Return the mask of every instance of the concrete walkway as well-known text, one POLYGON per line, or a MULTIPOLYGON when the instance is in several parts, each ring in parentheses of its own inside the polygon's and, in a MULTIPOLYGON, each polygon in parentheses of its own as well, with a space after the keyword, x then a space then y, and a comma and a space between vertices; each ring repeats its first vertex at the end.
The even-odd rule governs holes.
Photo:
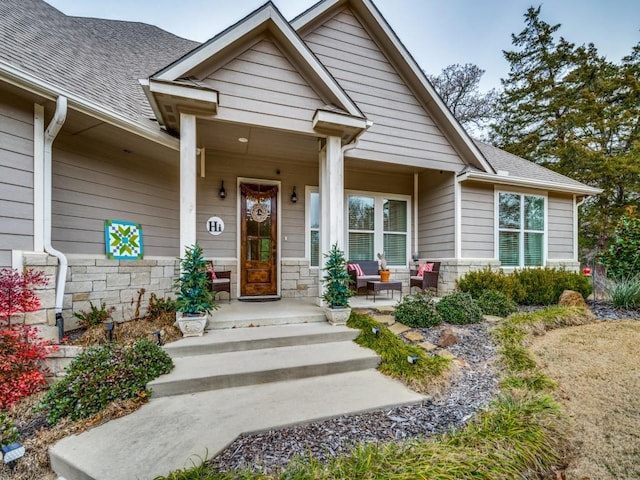
POLYGON ((357 346, 350 340, 358 333, 344 327, 333 327, 325 323, 211 331, 199 339, 190 338, 171 344, 170 351, 177 365, 176 371, 153 382, 168 396, 156 397, 136 412, 78 435, 65 438, 53 446, 50 452, 52 467, 56 473, 67 480, 144 480, 197 464, 203 459, 213 457, 240 435, 367 411, 384 409, 392 406, 423 401, 423 397, 374 370, 377 360, 371 351, 357 346), (204 376, 207 387, 216 388, 183 395, 180 384, 188 391, 204 376), (188 374, 201 362, 206 374, 188 374), (328 371, 319 367, 321 355, 325 357, 328 371), (236 374, 242 377, 240 386, 235 385, 236 374), (221 374, 227 379, 221 382, 216 379, 221 374), (287 378, 290 369, 294 378, 287 378), (361 366, 354 369, 354 361, 361 366), (253 378, 249 385, 246 378, 253 378))

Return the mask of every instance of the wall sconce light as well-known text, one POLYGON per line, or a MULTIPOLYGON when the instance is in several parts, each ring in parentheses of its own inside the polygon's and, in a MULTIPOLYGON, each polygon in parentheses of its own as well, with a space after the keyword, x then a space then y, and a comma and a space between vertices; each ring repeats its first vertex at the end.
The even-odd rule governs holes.
POLYGON ((296 203, 298 199, 296 192, 296 188, 297 187, 293 186, 293 190, 290 199, 292 203, 296 203))
POLYGON ((225 199, 226 197, 226 191, 224 187, 224 180, 221 181, 221 186, 219 190, 218 194, 221 199, 225 199))

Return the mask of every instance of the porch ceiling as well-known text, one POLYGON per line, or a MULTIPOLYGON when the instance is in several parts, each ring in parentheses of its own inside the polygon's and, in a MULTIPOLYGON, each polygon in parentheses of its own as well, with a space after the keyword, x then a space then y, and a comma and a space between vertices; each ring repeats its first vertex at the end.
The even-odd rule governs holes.
POLYGON ((197 124, 197 146, 201 148, 235 154, 290 160, 318 160, 318 138, 311 136, 297 134, 285 131, 273 130, 245 125, 231 123, 199 120, 197 124), (247 139, 244 143, 238 139, 247 139))

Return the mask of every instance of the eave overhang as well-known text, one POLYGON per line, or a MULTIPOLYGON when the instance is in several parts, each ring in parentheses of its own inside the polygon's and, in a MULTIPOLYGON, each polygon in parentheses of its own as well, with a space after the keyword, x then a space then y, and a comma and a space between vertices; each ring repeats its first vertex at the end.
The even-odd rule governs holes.
POLYGON ((506 175, 490 174, 483 172, 468 171, 457 175, 457 181, 460 183, 467 181, 472 181, 497 185, 501 185, 539 189, 572 194, 588 196, 598 195, 604 191, 601 189, 584 185, 573 185, 556 182, 536 180, 513 176, 506 175))
POLYGON ((356 138, 369 128, 373 123, 365 118, 350 115, 333 111, 318 109, 314 115, 312 122, 314 130, 324 135, 330 135, 341 136, 343 144, 349 144, 356 138))
POLYGON ((219 101, 219 93, 215 90, 201 85, 161 80, 151 78, 147 80, 139 80, 160 125, 164 126, 168 132, 178 133, 180 125, 180 113, 191 113, 201 116, 212 116, 217 113, 219 101))
POLYGON ((90 101, 67 90, 50 84, 5 62, 0 61, 0 80, 51 101, 55 101, 60 96, 67 97, 69 108, 107 123, 174 150, 179 150, 179 141, 159 129, 153 124, 146 125, 128 118, 100 105, 90 101))

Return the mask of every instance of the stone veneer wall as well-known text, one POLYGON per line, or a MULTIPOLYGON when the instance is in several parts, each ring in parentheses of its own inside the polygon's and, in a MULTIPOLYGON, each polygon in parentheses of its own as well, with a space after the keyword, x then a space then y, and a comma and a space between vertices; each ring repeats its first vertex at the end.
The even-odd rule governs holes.
POLYGON ((500 263, 498 260, 484 259, 422 259, 419 263, 424 263, 434 261, 441 261, 438 289, 438 296, 442 296, 454 291, 456 287, 456 281, 470 271, 475 271, 480 270, 486 267, 490 267, 496 269, 500 268, 500 263))
MULTIPOLYGON (((139 289, 145 288, 145 292, 141 302, 140 314, 143 315, 151 293, 155 293, 158 297, 175 296, 173 292, 173 280, 177 274, 178 262, 176 258, 168 257, 149 258, 137 261, 109 260, 102 257, 79 255, 68 255, 68 267, 62 313, 65 320, 65 330, 77 329, 78 323, 72 312, 86 311, 90 310, 90 302, 97 306, 104 302, 108 308, 115 307, 111 317, 117 322, 134 318, 139 289)), ((42 303, 42 310, 28 314, 25 320, 28 324, 37 326, 43 338, 57 340, 57 329, 55 325, 55 294, 57 267, 58 262, 57 258, 42 253, 24 253, 23 258, 24 267, 44 271, 50 281, 46 288, 36 291, 42 303)))
POLYGON ((318 268, 310 268, 308 259, 299 258, 286 258, 281 260, 281 294, 282 298, 318 297, 319 276, 320 274, 318 268))

